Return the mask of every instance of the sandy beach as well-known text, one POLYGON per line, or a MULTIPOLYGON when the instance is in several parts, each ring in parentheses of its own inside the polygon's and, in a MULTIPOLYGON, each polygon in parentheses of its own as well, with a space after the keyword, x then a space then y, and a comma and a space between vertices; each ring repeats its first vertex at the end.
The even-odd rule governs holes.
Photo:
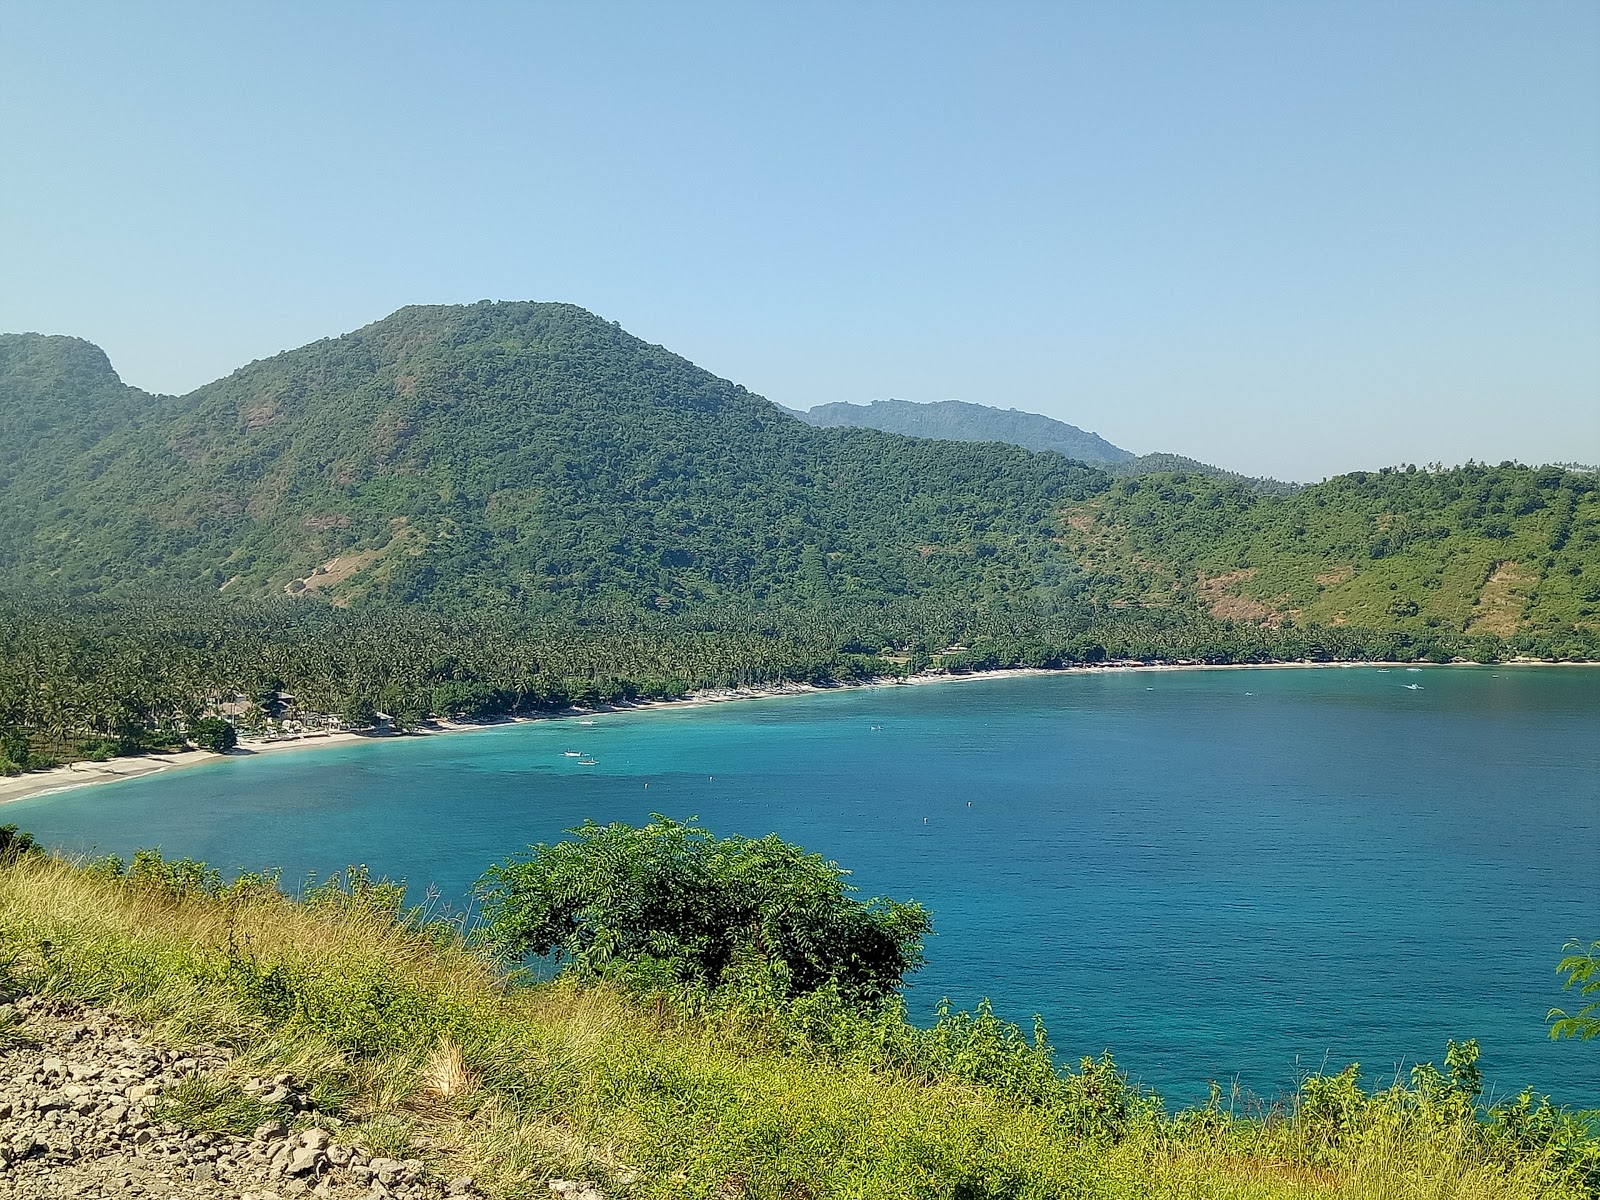
POLYGON ((371 739, 370 735, 332 732, 272 739, 241 738, 238 748, 226 754, 197 750, 116 758, 105 762, 83 761, 11 777, 0 777, 0 805, 33 796, 45 795, 190 767, 227 758, 313 749, 371 739))
MULTIPOLYGON (((571 709, 564 712, 477 721, 440 721, 404 734, 322 732, 266 738, 242 736, 236 749, 225 754, 198 750, 118 758, 103 762, 81 762, 0 779, 0 806, 19 800, 182 769, 227 758, 313 750, 365 741, 384 741, 476 731, 532 721, 598 717, 611 713, 700 706, 865 687, 917 686, 1046 675, 1087 674, 1103 672, 1164 672, 1398 667, 1412 664, 1367 661, 1353 662, 1295 662, 1234 664, 1113 662, 1056 668, 1012 668, 956 674, 929 672, 905 678, 885 677, 860 683, 822 687, 804 682, 702 690, 678 700, 640 702, 592 710, 571 709)), ((1429 669, 1490 665, 1512 669, 1530 666, 1600 667, 1600 663, 1557 663, 1519 660, 1497 664, 1458 663, 1422 665, 1429 669)))

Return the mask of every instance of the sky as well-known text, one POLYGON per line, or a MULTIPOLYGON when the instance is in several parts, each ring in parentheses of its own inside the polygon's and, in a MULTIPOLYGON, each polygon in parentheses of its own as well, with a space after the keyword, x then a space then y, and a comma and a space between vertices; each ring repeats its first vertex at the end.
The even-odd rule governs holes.
POLYGON ((824 3, 76 3, 0 1, 0 330, 75 334, 102 345, 127 383, 180 394, 255 359, 369 323, 406 304, 526 298, 576 303, 782 404, 953 399, 1047 413, 1137 452, 1174 451, 1251 473, 1303 480, 1396 463, 1600 460, 1600 4, 1574 2, 1430 2, 824 3))

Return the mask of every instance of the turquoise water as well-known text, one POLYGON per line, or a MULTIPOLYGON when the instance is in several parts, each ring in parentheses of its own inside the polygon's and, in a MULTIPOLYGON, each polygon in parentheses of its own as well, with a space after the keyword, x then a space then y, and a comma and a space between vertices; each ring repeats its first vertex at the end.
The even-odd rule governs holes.
POLYGON ((1109 671, 849 691, 505 726, 464 734, 223 761, 167 775, 16 803, 2 815, 71 850, 124 853, 150 844, 227 868, 282 866, 288 879, 357 862, 459 902, 487 862, 581 822, 697 816, 716 833, 779 834, 851 867, 863 893, 918 898, 934 911, 937 934, 908 998, 920 1019, 945 995, 962 1007, 989 995, 1000 1013, 1025 1025, 1039 1012, 1067 1058, 1111 1049, 1124 1069, 1178 1103, 1202 1097, 1211 1078, 1270 1096, 1293 1086, 1297 1073, 1359 1060, 1369 1080, 1442 1056, 1446 1038, 1479 1037, 1486 1077, 1503 1093, 1529 1084, 1567 1104, 1600 1107, 1600 1060, 1594 1044, 1550 1043, 1544 1013, 1565 1001, 1554 967, 1566 939, 1600 937, 1600 669, 1440 668, 1408 673, 1399 667, 1157 673, 1109 671))

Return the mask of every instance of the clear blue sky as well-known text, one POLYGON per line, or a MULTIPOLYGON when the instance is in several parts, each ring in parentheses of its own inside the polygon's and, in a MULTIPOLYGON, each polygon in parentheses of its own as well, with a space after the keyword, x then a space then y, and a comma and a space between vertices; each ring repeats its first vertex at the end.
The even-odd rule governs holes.
POLYGON ((1138 451, 1172 449, 1244 470, 1302 479, 1400 461, 1600 460, 1600 4, 1574 2, 933 4, 301 3, 93 4, 0 0, 0 329, 72 333, 102 344, 128 383, 181 393, 257 357, 365 324, 407 303, 526 298, 573 301, 782 403, 955 398, 1049 413, 1138 451))

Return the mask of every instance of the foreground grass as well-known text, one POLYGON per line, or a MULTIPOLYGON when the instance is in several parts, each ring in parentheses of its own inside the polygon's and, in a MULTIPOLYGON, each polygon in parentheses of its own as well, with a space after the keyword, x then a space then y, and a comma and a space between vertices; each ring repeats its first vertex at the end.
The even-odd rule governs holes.
MULTIPOLYGON (((663 995, 649 1002, 611 986, 566 979, 538 987, 516 987, 448 931, 400 921, 397 892, 357 875, 293 902, 259 879, 224 888, 196 867, 147 859, 125 874, 27 854, 0 869, 0 984, 113 1005, 175 1041, 212 1040, 233 1048, 238 1076, 288 1071, 311 1083, 319 1106, 345 1122, 344 1137, 385 1153, 413 1146, 498 1194, 537 1195, 550 1176, 597 1178, 610 1196, 1000 1200, 1065 1197, 1304 1198, 1443 1200, 1596 1196, 1581 1130, 1538 1110, 1490 1135, 1447 1088, 1373 1100, 1345 1076, 1320 1081, 1293 1109, 1244 1121, 1214 1109, 1172 1117, 1127 1090, 1108 1063, 1057 1074, 1045 1050, 983 1013, 917 1032, 892 1014, 869 1019, 820 1002, 781 1005, 755 994, 730 1005, 663 995)), ((257 1115, 224 1085, 185 1094, 188 1121, 245 1122, 257 1115)))

